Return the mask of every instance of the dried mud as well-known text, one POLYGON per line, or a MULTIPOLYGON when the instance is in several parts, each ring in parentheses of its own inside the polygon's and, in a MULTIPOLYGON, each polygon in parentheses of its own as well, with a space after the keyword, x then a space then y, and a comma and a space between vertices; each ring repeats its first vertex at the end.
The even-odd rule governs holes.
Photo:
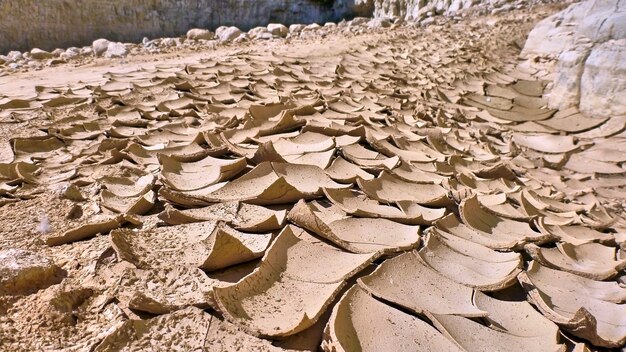
POLYGON ((0 349, 8 351, 53 350, 76 351, 162 350, 257 351, 304 350, 349 351, 394 351, 578 350, 623 346, 626 339, 625 253, 626 141, 624 117, 592 118, 573 110, 549 110, 543 97, 552 73, 518 60, 519 50, 536 20, 555 12, 555 7, 541 6, 491 16, 439 21, 424 28, 402 24, 353 36, 338 31, 325 36, 225 46, 208 53, 136 58, 126 64, 103 60, 78 69, 61 66, 42 71, 35 91, 28 91, 30 74, 1 77, 0 109, 0 349))

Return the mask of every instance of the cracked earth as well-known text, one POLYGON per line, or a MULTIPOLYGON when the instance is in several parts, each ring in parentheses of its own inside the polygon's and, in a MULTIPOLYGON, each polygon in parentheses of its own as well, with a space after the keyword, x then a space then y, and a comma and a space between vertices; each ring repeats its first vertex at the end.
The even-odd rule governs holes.
POLYGON ((350 35, 336 31, 306 38, 224 45, 208 50, 184 50, 117 60, 101 59, 0 76, 0 349, 8 351, 56 350, 71 351, 238 351, 322 350, 327 351, 519 351, 594 350, 624 346, 626 339, 626 291, 622 275, 626 266, 624 200, 626 196, 626 144, 625 117, 597 118, 583 115, 576 109, 550 110, 543 96, 550 90, 551 66, 518 59, 526 37, 538 20, 559 10, 552 5, 491 15, 439 21, 425 27, 401 25, 350 35))

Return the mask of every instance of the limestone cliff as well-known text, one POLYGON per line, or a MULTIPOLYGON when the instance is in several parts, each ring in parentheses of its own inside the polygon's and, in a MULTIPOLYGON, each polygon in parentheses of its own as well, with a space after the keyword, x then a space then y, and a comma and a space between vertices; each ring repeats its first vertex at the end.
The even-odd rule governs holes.
POLYGON ((521 55, 532 59, 539 58, 556 60, 556 76, 549 101, 552 106, 562 108, 577 106, 584 113, 595 116, 609 116, 626 114, 626 0, 588 0, 573 5, 561 12, 547 18, 538 24, 530 34, 521 55))
POLYGON ((235 25, 245 30, 257 26, 275 22, 286 24, 334 21, 359 15, 371 16, 371 9, 365 4, 355 5, 355 0, 153 0, 84 0, 80 1, 68 0, 9 0, 0 2, 0 54, 12 50, 28 50, 34 47, 48 50, 56 48, 91 44, 92 40, 103 37, 118 41, 140 41, 144 36, 151 37, 179 36, 194 27, 214 29, 222 25, 235 25))

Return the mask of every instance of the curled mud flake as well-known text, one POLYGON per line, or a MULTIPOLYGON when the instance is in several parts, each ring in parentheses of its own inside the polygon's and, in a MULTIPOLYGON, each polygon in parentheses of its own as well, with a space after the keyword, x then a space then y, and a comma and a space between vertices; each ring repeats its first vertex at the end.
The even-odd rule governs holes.
POLYGON ((494 291, 501 290, 514 284, 522 266, 522 257, 516 253, 501 253, 470 241, 464 240, 455 236, 451 236, 433 229, 426 238, 424 247, 418 253, 422 261, 448 278, 464 285, 483 291, 494 291))
POLYGON ((531 244, 527 245, 526 250, 535 260, 543 265, 575 274, 595 280, 605 280, 613 278, 626 268, 626 259, 616 259, 617 252, 615 247, 607 246, 597 243, 585 243, 576 245, 568 243, 557 243, 556 248, 542 248, 531 244))
POLYGON ((372 274, 358 279, 359 286, 370 294, 374 296, 401 306, 408 310, 421 315, 427 313, 456 315, 470 317, 484 317, 489 314, 475 305, 472 301, 474 291, 469 287, 455 282, 442 275, 424 263, 416 252, 412 251, 384 261, 372 274))
POLYGON ((519 275, 519 281, 529 294, 529 298, 545 316, 573 335, 586 339, 596 346, 612 347, 621 346, 626 340, 626 325, 623 320, 623 314, 618 314, 624 311, 624 289, 619 287, 617 283, 596 281, 560 271, 545 268, 533 260, 527 270, 519 275))
POLYGON ((241 326, 252 334, 263 336, 289 336, 312 326, 326 309, 335 296, 345 284, 345 280, 364 268, 376 258, 376 254, 355 254, 344 252, 324 243, 297 227, 287 226, 279 235, 265 255, 259 268, 250 275, 232 286, 214 289, 217 304, 228 320, 241 326), (328 266, 323 263, 335 262, 334 266, 328 266))
POLYGON ((354 253, 392 253, 417 247, 420 242, 419 227, 400 224, 386 219, 366 218, 355 218, 347 216, 343 211, 334 207, 328 207, 315 201, 307 203, 300 200, 289 213, 288 217, 291 222, 329 240, 342 248, 354 253))
POLYGON ((326 351, 351 351, 357 349, 364 351, 380 351, 392 346, 397 351, 427 351, 431 350, 446 351, 461 351, 461 349, 424 321, 386 304, 371 296, 356 284, 348 290, 337 304, 326 327, 324 339, 322 346, 326 351))

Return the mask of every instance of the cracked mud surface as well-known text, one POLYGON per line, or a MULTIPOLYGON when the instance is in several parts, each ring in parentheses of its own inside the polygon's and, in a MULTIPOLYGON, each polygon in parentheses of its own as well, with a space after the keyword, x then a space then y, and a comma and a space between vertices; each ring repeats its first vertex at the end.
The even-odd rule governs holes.
POLYGON ((556 11, 552 6, 435 24, 422 28, 404 25, 353 36, 335 33, 325 36, 220 47, 213 51, 138 57, 123 63, 105 60, 78 67, 58 66, 34 73, 0 76, 0 350, 39 350, 94 351, 143 350, 278 351, 283 350, 376 351, 395 345, 397 350, 519 350, 550 351, 622 346, 626 340, 624 270, 626 141, 624 117, 592 118, 573 110, 549 110, 542 95, 549 90, 550 72, 518 61, 519 50, 535 21, 556 11))

